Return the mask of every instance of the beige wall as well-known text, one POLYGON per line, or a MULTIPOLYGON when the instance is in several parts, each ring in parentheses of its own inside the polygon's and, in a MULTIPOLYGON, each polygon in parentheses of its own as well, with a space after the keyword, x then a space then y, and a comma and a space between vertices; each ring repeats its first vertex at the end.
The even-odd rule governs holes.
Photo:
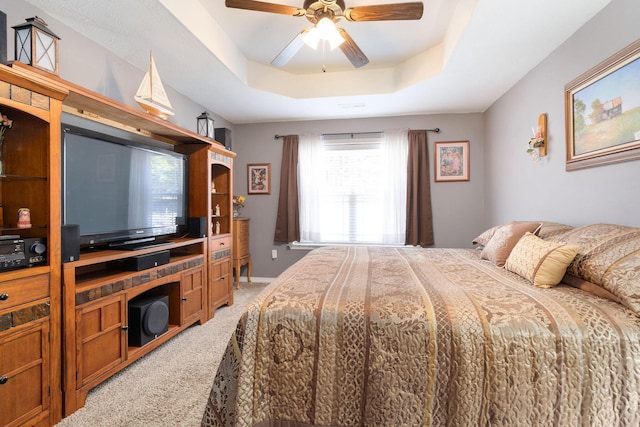
POLYGON ((600 13, 573 35, 492 106, 485 114, 486 141, 485 218, 488 226, 514 219, 545 219, 576 225, 598 222, 640 226, 640 162, 636 161, 569 172, 565 172, 565 144, 564 85, 634 41, 639 37, 640 2, 636 0, 614 0, 600 13), (533 164, 525 153, 527 142, 531 135, 531 126, 536 124, 539 113, 548 113, 549 156, 537 164, 533 164))
POLYGON ((441 128, 440 134, 429 133, 429 148, 435 245, 439 247, 470 247, 472 238, 483 228, 484 148, 483 114, 453 114, 338 120, 259 124, 237 125, 233 134, 233 149, 238 155, 235 163, 234 194, 247 195, 247 174, 246 165, 250 163, 272 163, 272 195, 249 195, 241 215, 251 217, 251 251, 254 275, 260 277, 275 277, 307 252, 303 250, 288 250, 286 245, 274 245, 273 238, 275 226, 280 178, 279 174, 282 151, 282 140, 275 140, 274 135, 300 134, 313 131, 323 133, 381 131, 388 129, 424 129, 441 128), (437 141, 470 141, 470 182, 433 183, 433 144, 437 141), (278 249, 278 259, 271 260, 271 249, 278 249))

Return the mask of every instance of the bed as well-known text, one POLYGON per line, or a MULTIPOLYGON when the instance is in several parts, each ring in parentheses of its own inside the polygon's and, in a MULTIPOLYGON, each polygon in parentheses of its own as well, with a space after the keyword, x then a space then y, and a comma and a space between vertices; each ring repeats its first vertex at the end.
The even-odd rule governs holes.
POLYGON ((516 221, 491 228, 474 240, 478 249, 393 248, 342 246, 315 249, 273 281, 246 309, 230 341, 216 374, 201 425, 207 426, 552 426, 639 426, 640 418, 640 229, 606 224, 572 227, 554 223, 516 221))

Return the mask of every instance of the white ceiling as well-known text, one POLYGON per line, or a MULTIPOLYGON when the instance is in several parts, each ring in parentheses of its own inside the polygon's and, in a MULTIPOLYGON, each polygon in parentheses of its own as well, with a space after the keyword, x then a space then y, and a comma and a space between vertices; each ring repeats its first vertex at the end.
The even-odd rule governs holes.
MULTIPOLYGON (((424 17, 417 21, 351 22, 342 19, 338 25, 346 30, 371 61, 367 66, 355 70, 339 49, 323 53, 304 46, 285 67, 277 68, 270 65, 271 60, 303 29, 311 25, 305 18, 269 13, 226 8, 222 0, 26 0, 36 7, 143 70, 148 66, 148 51, 152 51, 163 82, 204 106, 210 111, 235 124, 264 122, 462 112, 480 112, 485 110, 529 71, 607 4, 611 0, 424 0, 424 17)), ((410 0, 344 0, 347 7, 405 2, 410 0)), ((273 3, 302 7, 303 0, 272 0, 273 3)))

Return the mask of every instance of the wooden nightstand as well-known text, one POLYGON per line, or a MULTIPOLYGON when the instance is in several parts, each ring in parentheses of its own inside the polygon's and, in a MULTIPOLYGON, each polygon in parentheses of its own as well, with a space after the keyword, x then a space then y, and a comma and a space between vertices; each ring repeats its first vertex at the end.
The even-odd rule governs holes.
POLYGON ((249 226, 250 222, 249 218, 237 217, 233 219, 233 265, 235 270, 236 288, 239 288, 241 266, 246 265, 248 266, 247 275, 248 282, 251 282, 251 272, 252 268, 250 250, 249 226))

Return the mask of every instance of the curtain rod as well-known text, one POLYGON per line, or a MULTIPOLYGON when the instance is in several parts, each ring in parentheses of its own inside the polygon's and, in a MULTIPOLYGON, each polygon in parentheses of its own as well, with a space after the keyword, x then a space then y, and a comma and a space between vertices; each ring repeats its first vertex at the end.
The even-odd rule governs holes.
MULTIPOLYGON (((361 132, 339 133, 326 133, 321 135, 324 136, 340 136, 342 135, 349 136, 365 134, 380 134, 384 132, 382 131, 372 131, 370 132, 361 132)), ((434 128, 432 129, 427 129, 426 132, 433 132, 438 133, 440 132, 440 128, 434 128)), ((274 139, 278 139, 286 137, 283 135, 276 134, 274 139)))

